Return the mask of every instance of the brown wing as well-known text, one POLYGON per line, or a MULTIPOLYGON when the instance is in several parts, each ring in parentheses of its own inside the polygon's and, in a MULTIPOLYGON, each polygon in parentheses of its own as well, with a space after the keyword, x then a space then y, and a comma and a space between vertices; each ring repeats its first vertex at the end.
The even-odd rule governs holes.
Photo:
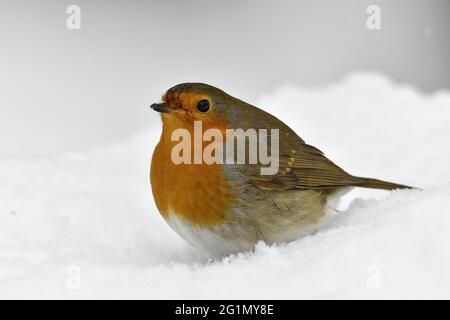
POLYGON ((280 152, 279 167, 278 173, 274 175, 260 175, 260 165, 246 165, 243 173, 250 181, 253 184, 264 189, 327 189, 345 186, 355 185, 361 183, 361 178, 354 177, 347 173, 323 155, 321 151, 314 147, 306 144, 301 144, 300 147, 288 154, 280 152))
POLYGON ((247 128, 279 129, 280 134, 279 167, 278 173, 274 175, 261 175, 261 166, 257 164, 246 164, 239 168, 237 176, 241 179, 263 189, 277 190, 298 189, 332 189, 345 186, 354 186, 383 189, 412 188, 407 186, 375 179, 352 176, 331 161, 318 149, 305 143, 294 131, 281 121, 270 114, 258 108, 231 97, 227 104, 232 107, 228 110, 233 128, 247 128))
POLYGON ((390 190, 397 189, 408 189, 415 188, 409 186, 376 179, 352 176, 339 167, 323 155, 321 151, 314 147, 306 144, 302 144, 297 152, 289 154, 280 154, 279 172, 274 175, 260 175, 260 165, 247 165, 244 169, 244 174, 252 184, 263 189, 274 190, 301 189, 312 189, 319 190, 332 189, 340 187, 349 186, 390 190))

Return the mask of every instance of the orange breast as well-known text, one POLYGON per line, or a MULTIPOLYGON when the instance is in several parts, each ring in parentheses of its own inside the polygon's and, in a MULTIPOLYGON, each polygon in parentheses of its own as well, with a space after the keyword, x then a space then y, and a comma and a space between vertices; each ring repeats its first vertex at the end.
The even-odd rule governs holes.
POLYGON ((171 158, 171 151, 176 142, 170 141, 171 133, 174 128, 185 127, 185 124, 177 123, 176 118, 169 121, 164 122, 163 134, 155 150, 152 158, 150 179, 155 202, 160 212, 165 218, 171 213, 176 214, 179 219, 203 226, 214 226, 230 220, 230 209, 236 198, 232 185, 226 178, 224 174, 223 165, 219 164, 174 164, 171 158))

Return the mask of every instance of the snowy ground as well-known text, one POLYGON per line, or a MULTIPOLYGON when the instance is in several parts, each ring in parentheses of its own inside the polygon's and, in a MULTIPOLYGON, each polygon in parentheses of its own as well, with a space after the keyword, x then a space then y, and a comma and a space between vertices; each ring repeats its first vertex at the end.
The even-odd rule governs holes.
MULTIPOLYGON (((254 253, 246 253, 216 261, 186 244, 165 224, 154 206, 148 180, 149 161, 161 127, 155 127, 129 140, 82 154, 66 154, 47 157, 0 157, 0 298, 293 298, 450 298, 450 92, 426 96, 377 74, 354 74, 341 82, 323 89, 308 89, 285 87, 261 97, 259 106, 277 115, 294 129, 308 142, 320 148, 334 161, 353 174, 380 178, 417 186, 423 190, 387 192, 357 189, 345 197, 339 214, 329 217, 325 228, 320 232, 292 243, 269 247, 260 242, 254 253)), ((149 112, 149 118, 158 116, 149 112)))

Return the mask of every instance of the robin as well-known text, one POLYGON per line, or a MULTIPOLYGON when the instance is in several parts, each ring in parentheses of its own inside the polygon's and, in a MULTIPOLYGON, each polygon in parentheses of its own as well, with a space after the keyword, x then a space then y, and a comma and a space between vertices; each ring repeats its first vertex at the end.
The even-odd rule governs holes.
MULTIPOLYGON (((259 240, 269 244, 292 241, 317 229, 319 222, 335 199, 353 187, 360 187, 391 190, 412 187, 376 179, 353 176, 332 162, 318 149, 308 144, 283 122, 267 112, 234 97, 215 87, 201 83, 184 83, 172 87, 163 95, 161 103, 152 104, 151 108, 162 114, 162 134, 152 156, 150 178, 154 199, 161 214, 168 224, 183 238, 195 246, 217 256, 252 250, 259 240), (194 135, 195 124, 201 121, 203 131, 211 129, 224 133, 230 129, 278 130, 278 170, 270 174, 262 174, 262 163, 240 163, 224 161, 192 163, 180 163, 173 160, 173 151, 179 141, 173 138, 174 131, 181 129, 194 135)), ((225 144, 227 136, 222 140, 217 143, 225 144)), ((194 152, 191 145, 187 150, 194 152)))

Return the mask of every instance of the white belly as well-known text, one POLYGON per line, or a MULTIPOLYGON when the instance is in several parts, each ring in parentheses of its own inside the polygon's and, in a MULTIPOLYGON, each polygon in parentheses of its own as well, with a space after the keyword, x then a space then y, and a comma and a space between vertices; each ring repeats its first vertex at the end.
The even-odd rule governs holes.
POLYGON ((288 190, 284 191, 262 191, 257 188, 252 188, 252 193, 248 193, 250 198, 243 198, 239 205, 232 208, 229 220, 221 224, 210 227, 197 225, 185 220, 172 211, 165 215, 167 222, 175 232, 195 247, 207 252, 213 256, 222 256, 234 253, 253 250, 258 241, 263 241, 268 244, 280 243, 292 241, 318 230, 324 221, 323 218, 336 198, 340 198, 340 193, 336 193, 330 197, 325 197, 321 192, 288 190))
POLYGON ((254 250, 255 246, 258 241, 263 241, 268 244, 281 243, 292 241, 304 236, 312 233, 319 228, 321 224, 316 221, 313 223, 307 223, 303 219, 299 220, 292 216, 278 216, 275 218, 272 216, 267 219, 264 218, 264 214, 262 211, 258 218, 253 221, 244 221, 241 223, 224 223, 220 225, 211 227, 206 227, 193 224, 180 218, 174 213, 168 214, 166 221, 175 232, 193 246, 208 253, 214 257, 223 256, 235 253, 254 250))
POLYGON ((254 248, 255 241, 250 239, 242 234, 240 236, 236 235, 236 226, 230 226, 226 224, 214 227, 202 227, 182 220, 175 214, 169 214, 166 221, 173 230, 179 235, 193 246, 201 250, 205 251, 214 256, 222 256, 243 251, 248 251, 254 248), (235 235, 234 239, 229 235, 235 235))

